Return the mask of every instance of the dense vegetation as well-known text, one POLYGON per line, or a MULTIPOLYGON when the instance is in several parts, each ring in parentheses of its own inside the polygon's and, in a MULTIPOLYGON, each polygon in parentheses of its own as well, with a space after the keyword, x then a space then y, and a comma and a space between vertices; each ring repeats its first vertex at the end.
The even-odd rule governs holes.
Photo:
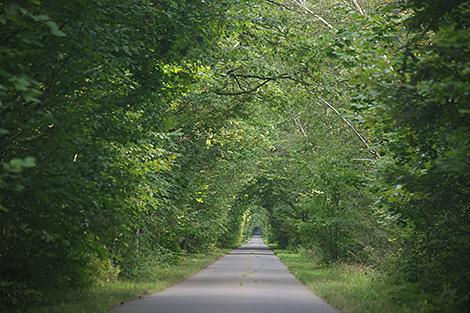
POLYGON ((298 247, 316 254, 325 262, 362 263, 386 274, 409 293, 421 295, 428 311, 467 312, 470 305, 470 213, 469 209, 470 137, 470 1, 458 0, 359 1, 245 0, 146 0, 130 1, 102 0, 0 1, 0 213, 0 304, 9 310, 20 310, 40 300, 44 294, 57 288, 87 288, 101 280, 145 276, 162 264, 174 263, 183 254, 236 245, 256 226, 262 226, 270 240, 284 247, 298 247))

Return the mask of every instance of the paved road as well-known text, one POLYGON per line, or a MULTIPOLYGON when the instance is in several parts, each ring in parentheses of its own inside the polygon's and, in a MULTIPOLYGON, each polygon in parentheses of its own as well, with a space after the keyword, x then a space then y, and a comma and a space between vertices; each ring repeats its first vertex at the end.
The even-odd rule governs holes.
POLYGON ((254 237, 248 244, 233 251, 190 278, 161 292, 114 308, 110 313, 340 313, 303 286, 287 269, 283 264, 263 242, 259 237, 254 237))

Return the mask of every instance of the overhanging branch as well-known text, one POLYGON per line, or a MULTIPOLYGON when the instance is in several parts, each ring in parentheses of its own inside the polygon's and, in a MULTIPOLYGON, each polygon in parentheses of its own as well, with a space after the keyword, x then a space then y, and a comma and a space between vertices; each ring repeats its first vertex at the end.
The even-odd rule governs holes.
POLYGON ((266 79, 261 83, 254 87, 248 90, 244 90, 237 92, 229 92, 218 90, 220 91, 214 91, 215 94, 225 96, 236 96, 249 94, 255 92, 263 86, 267 84, 269 82, 273 80, 271 79, 266 79))
POLYGON ((213 91, 216 95, 231 96, 235 96, 244 95, 256 92, 262 87, 271 81, 275 81, 279 79, 284 79, 290 76, 286 73, 282 74, 278 76, 266 77, 250 74, 235 74, 235 69, 230 71, 225 74, 234 79, 241 90, 235 92, 231 92, 220 90, 213 91), (246 90, 242 87, 240 82, 238 79, 239 78, 255 79, 263 81, 252 88, 246 90))
MULTIPOLYGON (((276 81, 280 79, 287 79, 295 82, 306 87, 311 85, 303 80, 295 77, 286 73, 281 74, 277 76, 269 77, 265 77, 253 74, 236 74, 234 70, 227 72, 227 76, 232 77, 235 79, 239 78, 256 79, 263 81, 249 90, 243 90, 236 92, 215 91, 214 93, 218 95, 229 96, 236 96, 249 94, 255 92, 263 86, 272 81, 276 81)), ((319 100, 329 108, 337 115, 342 119, 344 123, 348 126, 359 139, 362 143, 368 150, 371 155, 376 159, 380 158, 379 153, 373 149, 370 145, 368 140, 363 136, 351 122, 347 119, 330 103, 323 98, 312 92, 313 91, 308 90, 308 92, 315 96, 319 100)), ((301 133, 305 136, 307 132, 301 131, 301 133)), ((295 124, 298 126, 297 121, 294 119, 295 124)), ((238 79, 236 83, 240 86, 238 79)))
POLYGON ((360 5, 359 4, 357 0, 352 0, 352 2, 357 11, 362 15, 365 15, 364 11, 360 5))
POLYGON ((367 139, 360 133, 350 121, 343 117, 339 111, 327 101, 321 97, 317 95, 315 96, 322 102, 336 114, 346 123, 356 136, 360 139, 363 144, 368 150, 376 159, 380 158, 380 155, 376 151, 371 148, 369 144, 367 139))
POLYGON ((302 10, 304 14, 306 14, 313 17, 329 28, 335 31, 337 31, 337 29, 330 23, 324 18, 318 14, 314 12, 304 3, 300 1, 296 0, 291 0, 291 6, 285 4, 277 1, 271 0, 266 0, 267 2, 278 6, 291 11, 294 11, 296 7, 302 10))

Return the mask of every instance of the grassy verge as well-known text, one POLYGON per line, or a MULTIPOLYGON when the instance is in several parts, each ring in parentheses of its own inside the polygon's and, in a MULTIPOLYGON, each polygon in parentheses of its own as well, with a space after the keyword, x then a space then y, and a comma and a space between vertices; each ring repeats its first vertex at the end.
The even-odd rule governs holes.
POLYGON ((58 291, 48 296, 43 305, 35 307, 29 313, 95 313, 106 312, 111 308, 119 303, 138 298, 147 294, 160 291, 173 284, 197 272, 211 263, 221 256, 225 254, 226 250, 218 250, 209 255, 196 254, 183 257, 177 265, 168 266, 157 270, 156 279, 148 280, 139 280, 115 281, 104 283, 82 291, 58 291))
POLYGON ((321 265, 315 259, 300 252, 295 252, 287 250, 275 249, 276 254, 295 276, 316 294, 335 307, 346 313, 408 313, 429 312, 429 305, 413 286, 398 286, 387 280, 384 275, 376 271, 356 265, 337 264, 331 265, 321 265))

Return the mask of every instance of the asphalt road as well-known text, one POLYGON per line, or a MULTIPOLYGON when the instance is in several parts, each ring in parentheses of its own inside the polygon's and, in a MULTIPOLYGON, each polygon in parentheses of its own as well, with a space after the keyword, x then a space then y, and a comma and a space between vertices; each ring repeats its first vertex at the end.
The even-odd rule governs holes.
POLYGON ((109 313, 340 313, 306 288, 290 273, 286 267, 263 242, 259 237, 254 237, 248 244, 232 251, 197 274, 161 292, 115 307, 109 313))

